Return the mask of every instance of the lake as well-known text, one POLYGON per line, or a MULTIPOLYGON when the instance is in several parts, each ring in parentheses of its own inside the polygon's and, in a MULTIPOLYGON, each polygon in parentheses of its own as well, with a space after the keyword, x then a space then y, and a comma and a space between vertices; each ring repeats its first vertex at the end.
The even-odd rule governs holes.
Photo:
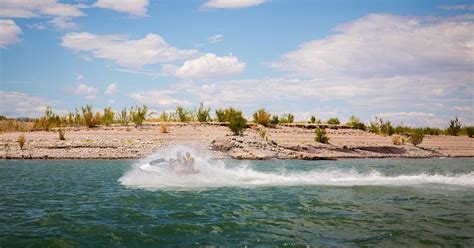
POLYGON ((332 161, 284 161, 278 160, 258 161, 212 160, 197 156, 196 165, 202 172, 191 176, 176 175, 172 173, 153 173, 140 170, 138 166, 145 161, 118 161, 96 160, 83 161, 57 160, 0 160, 0 247, 29 246, 172 246, 207 245, 230 246, 238 245, 261 246, 303 245, 354 246, 430 246, 441 245, 474 246, 474 158, 420 159, 355 159, 332 161))

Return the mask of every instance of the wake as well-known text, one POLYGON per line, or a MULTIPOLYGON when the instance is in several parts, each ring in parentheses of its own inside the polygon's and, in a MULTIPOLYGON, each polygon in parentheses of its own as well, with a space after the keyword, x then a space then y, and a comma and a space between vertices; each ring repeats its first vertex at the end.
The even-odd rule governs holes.
POLYGON ((225 187, 278 186, 317 185, 352 186, 372 185, 391 186, 408 186, 438 184, 470 187, 474 187, 474 172, 464 174, 448 175, 422 173, 411 175, 405 175, 387 176, 378 171, 373 171, 366 173, 359 172, 354 168, 340 169, 336 168, 332 169, 320 169, 316 168, 309 171, 303 171, 289 172, 284 170, 276 171, 258 171, 251 167, 247 162, 243 162, 235 166, 227 166, 223 160, 211 160, 197 150, 190 147, 176 146, 162 151, 139 162, 129 171, 124 174, 119 180, 122 185, 129 186, 151 188, 192 188, 225 187), (153 172, 140 170, 139 166, 152 160, 158 158, 173 158, 177 151, 189 151, 194 155, 196 162, 194 166, 202 172, 194 175, 178 175, 172 172, 165 170, 153 172))

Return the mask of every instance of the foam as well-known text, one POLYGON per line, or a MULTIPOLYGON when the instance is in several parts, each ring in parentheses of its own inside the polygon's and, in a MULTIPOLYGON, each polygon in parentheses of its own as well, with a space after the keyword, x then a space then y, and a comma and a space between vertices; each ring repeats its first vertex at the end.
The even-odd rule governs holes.
POLYGON ((336 168, 332 169, 322 169, 318 168, 308 171, 289 172, 285 170, 266 172, 254 170, 247 162, 243 161, 236 166, 227 166, 223 160, 209 160, 206 156, 200 155, 199 151, 190 147, 176 146, 162 151, 139 162, 129 171, 124 174, 119 180, 123 185, 150 188, 192 188, 215 187, 238 187, 261 186, 284 186, 307 185, 324 185, 345 186, 368 185, 402 186, 438 184, 449 185, 456 185, 470 187, 474 187, 474 172, 462 174, 450 175, 432 174, 424 173, 409 175, 405 175, 387 176, 378 171, 373 171, 366 173, 359 172, 354 168, 340 169, 336 168), (180 175, 164 170, 161 172, 149 172, 140 170, 139 165, 146 163, 156 158, 161 157, 167 158, 174 157, 177 151, 189 151, 195 156, 196 166, 202 173, 191 175, 180 175))

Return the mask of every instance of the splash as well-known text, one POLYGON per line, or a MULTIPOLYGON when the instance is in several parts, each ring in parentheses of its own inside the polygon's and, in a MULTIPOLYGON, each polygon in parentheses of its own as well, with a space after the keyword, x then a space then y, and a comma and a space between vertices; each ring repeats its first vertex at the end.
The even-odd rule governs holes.
POLYGON ((161 151, 135 164, 132 169, 119 179, 123 185, 150 188, 187 188, 230 187, 269 186, 321 185, 349 186, 366 185, 401 186, 435 184, 454 185, 470 187, 474 187, 474 172, 454 175, 447 175, 423 173, 410 175, 387 176, 378 171, 373 171, 364 173, 358 172, 355 168, 313 169, 309 171, 297 171, 290 172, 282 168, 271 171, 260 171, 254 168, 247 162, 243 161, 238 164, 227 165, 225 160, 212 160, 196 148, 181 146, 174 146, 161 151), (194 175, 178 175, 168 170, 142 171, 139 166, 158 158, 173 159, 178 151, 183 152, 188 151, 195 156, 195 165, 201 172, 194 175))

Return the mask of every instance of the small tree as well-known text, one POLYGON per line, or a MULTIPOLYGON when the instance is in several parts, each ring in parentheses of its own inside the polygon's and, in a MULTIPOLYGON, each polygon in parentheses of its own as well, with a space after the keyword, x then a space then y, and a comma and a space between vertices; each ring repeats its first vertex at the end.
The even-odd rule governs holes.
POLYGON ((339 125, 340 123, 339 119, 337 118, 331 118, 326 122, 329 124, 335 125, 339 125))
POLYGON ((329 138, 325 130, 320 128, 316 128, 315 131, 315 141, 319 143, 329 144, 329 138))
POLYGON ((310 122, 309 120, 310 123, 315 123, 316 122, 316 118, 313 114, 310 118, 310 122))
POLYGON ((115 113, 114 113, 110 107, 106 107, 108 108, 104 108, 104 113, 102 119, 102 123, 106 126, 110 126, 113 122, 115 113))
POLYGON ((247 121, 240 110, 237 110, 233 108, 228 108, 226 112, 229 118, 229 124, 228 126, 234 134, 235 135, 242 135, 244 130, 247 126, 247 121))
POLYGON ((21 150, 23 150, 23 148, 26 143, 26 138, 24 134, 22 134, 18 136, 17 140, 19 144, 21 150))
POLYGON ((199 109, 197 110, 196 115, 197 113, 197 118, 199 122, 206 122, 212 119, 210 117, 210 113, 211 109, 208 107, 209 108, 205 108, 203 103, 200 103, 199 109))
POLYGON ((265 126, 265 127, 269 125, 270 121, 270 117, 271 115, 267 112, 266 112, 264 108, 262 108, 253 114, 253 122, 261 125, 265 126))
POLYGON ((422 143, 424 136, 423 129, 419 128, 415 129, 414 128, 410 135, 410 142, 415 146, 416 146, 422 143))
POLYGON ((465 127, 467 135, 468 135, 468 137, 472 138, 474 135, 474 126, 468 126, 470 127, 465 127))
POLYGON ((457 136, 458 134, 461 130, 461 124, 457 116, 456 116, 454 120, 450 120, 450 122, 449 126, 446 131, 446 132, 448 135, 457 136))

